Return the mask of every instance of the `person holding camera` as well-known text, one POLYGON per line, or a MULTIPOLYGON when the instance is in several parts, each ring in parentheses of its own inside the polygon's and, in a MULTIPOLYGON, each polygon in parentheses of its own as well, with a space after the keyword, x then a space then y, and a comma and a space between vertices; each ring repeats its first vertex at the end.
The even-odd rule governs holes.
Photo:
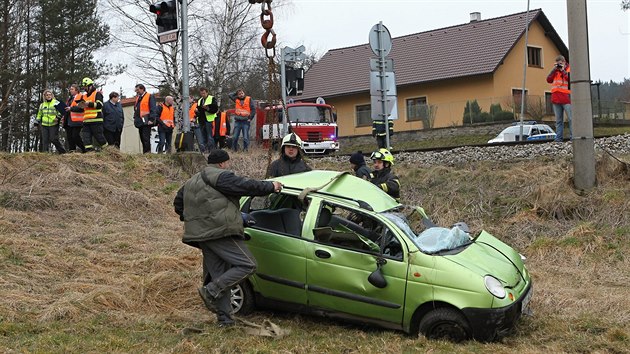
POLYGON ((554 67, 547 78, 547 82, 552 84, 551 95, 551 99, 556 121, 556 136, 555 141, 563 142, 564 130, 564 114, 566 111, 569 125, 570 139, 572 136, 571 125, 572 115, 571 111, 570 86, 570 68, 563 55, 556 56, 554 67))

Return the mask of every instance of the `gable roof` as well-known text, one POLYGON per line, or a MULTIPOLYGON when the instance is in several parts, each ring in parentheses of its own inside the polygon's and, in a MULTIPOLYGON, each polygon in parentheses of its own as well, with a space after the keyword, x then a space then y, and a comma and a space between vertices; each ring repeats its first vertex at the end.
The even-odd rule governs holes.
MULTIPOLYGON (((393 59, 397 87, 421 83, 493 73, 517 42, 525 33, 525 21, 526 11, 510 15, 392 38, 392 50, 388 57, 393 59)), ((356 46, 329 50, 324 56, 305 73, 305 85, 301 100, 308 100, 319 96, 326 97, 335 97, 369 91, 369 58, 377 57, 371 51, 369 43, 356 46)), ((536 20, 540 23, 546 34, 552 40, 563 55, 568 58, 567 48, 540 8, 529 12, 529 26, 536 20)))

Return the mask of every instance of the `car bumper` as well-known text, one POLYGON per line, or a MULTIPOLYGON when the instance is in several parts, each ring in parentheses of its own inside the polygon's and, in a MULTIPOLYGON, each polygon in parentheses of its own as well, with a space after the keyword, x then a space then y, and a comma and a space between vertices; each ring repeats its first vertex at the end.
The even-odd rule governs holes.
POLYGON ((529 287, 519 299, 509 306, 493 309, 467 308, 461 309, 470 323, 474 339, 481 341, 489 341, 500 338, 508 334, 513 328, 522 313, 528 313, 529 309, 529 301, 533 292, 533 288, 531 283, 529 287))
POLYGON ((327 151, 339 151, 339 143, 335 141, 326 141, 324 142, 303 142, 303 149, 305 153, 309 154, 313 154, 324 153, 327 151))

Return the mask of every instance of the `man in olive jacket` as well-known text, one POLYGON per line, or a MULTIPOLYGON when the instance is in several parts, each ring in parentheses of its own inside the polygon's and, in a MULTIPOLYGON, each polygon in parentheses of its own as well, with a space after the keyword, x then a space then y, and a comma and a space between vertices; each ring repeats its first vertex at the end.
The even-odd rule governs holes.
POLYGON ((204 285, 198 289, 207 309, 217 314, 217 319, 220 326, 228 326, 234 324, 231 314, 230 301, 230 289, 256 271, 256 261, 244 243, 244 227, 239 205, 240 196, 261 196, 281 191, 283 184, 273 181, 260 181, 237 176, 231 171, 225 169, 229 166, 229 154, 224 150, 215 149, 211 151, 208 157, 209 166, 189 179, 178 192, 174 202, 175 211, 184 222, 184 235, 182 241, 187 244, 201 249, 203 255, 204 285))

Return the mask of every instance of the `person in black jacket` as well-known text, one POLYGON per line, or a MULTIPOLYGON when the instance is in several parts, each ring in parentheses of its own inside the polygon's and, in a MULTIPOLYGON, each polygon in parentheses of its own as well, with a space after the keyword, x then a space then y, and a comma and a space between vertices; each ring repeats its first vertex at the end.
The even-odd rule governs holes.
POLYGON ((226 170, 229 166, 229 155, 225 150, 215 149, 208 154, 208 166, 188 180, 178 192, 174 202, 175 211, 184 222, 184 233, 182 241, 186 244, 201 249, 203 257, 204 284, 198 290, 206 307, 217 315, 218 325, 223 326, 233 325, 234 321, 231 315, 230 299, 232 287, 245 279, 255 272, 257 266, 254 257, 243 242, 244 238, 243 218, 240 211, 239 201, 242 195, 260 196, 282 191, 282 184, 275 181, 260 181, 237 176, 232 171, 226 170))
POLYGON ((113 145, 117 148, 120 149, 122 131, 124 123, 124 114, 122 106, 120 102, 120 95, 116 92, 111 92, 109 95, 109 100, 103 104, 103 108, 104 122, 103 120, 104 135, 109 145, 113 145))
POLYGON ((373 160, 374 170, 370 175, 370 182, 374 184, 398 201, 400 200, 400 182, 397 176, 393 175, 391 171, 394 161, 394 156, 386 149, 382 148, 371 154, 371 159, 373 160))
POLYGON ((301 151, 302 145, 302 141, 295 133, 291 133, 283 138, 281 148, 281 156, 270 164, 267 171, 267 177, 278 177, 303 172, 311 171, 312 169, 302 158, 301 151))
POLYGON ((362 151, 359 151, 353 154, 352 154, 349 160, 352 169, 357 177, 368 180, 370 177, 370 171, 366 164, 362 151))

